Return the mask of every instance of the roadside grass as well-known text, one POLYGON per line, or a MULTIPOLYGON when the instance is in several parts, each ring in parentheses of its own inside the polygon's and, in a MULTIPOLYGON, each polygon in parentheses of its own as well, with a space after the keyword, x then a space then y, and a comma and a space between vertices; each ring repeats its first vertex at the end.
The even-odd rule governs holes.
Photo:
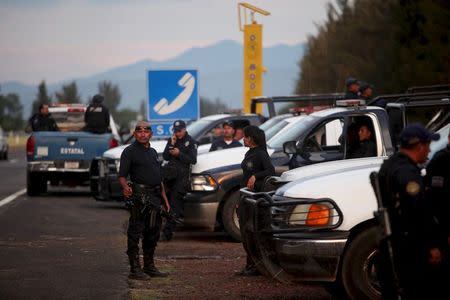
POLYGON ((10 148, 17 148, 24 147, 26 144, 27 139, 29 135, 25 134, 21 134, 19 135, 8 136, 7 138, 7 141, 10 148))

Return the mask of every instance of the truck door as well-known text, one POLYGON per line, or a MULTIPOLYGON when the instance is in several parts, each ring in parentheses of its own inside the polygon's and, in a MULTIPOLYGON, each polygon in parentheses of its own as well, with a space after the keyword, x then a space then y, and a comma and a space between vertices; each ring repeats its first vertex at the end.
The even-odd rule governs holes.
POLYGON ((299 142, 299 152, 295 156, 297 168, 299 166, 322 162, 336 160, 344 159, 344 150, 340 143, 340 139, 342 135, 345 122, 343 118, 335 118, 326 120, 311 130, 304 140, 299 142))

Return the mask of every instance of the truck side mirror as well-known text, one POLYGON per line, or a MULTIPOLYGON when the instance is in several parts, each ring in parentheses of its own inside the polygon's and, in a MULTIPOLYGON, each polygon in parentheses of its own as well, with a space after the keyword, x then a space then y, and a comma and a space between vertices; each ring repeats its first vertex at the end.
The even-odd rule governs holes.
POLYGON ((283 152, 287 154, 296 154, 297 152, 297 150, 296 141, 290 141, 283 143, 283 152))

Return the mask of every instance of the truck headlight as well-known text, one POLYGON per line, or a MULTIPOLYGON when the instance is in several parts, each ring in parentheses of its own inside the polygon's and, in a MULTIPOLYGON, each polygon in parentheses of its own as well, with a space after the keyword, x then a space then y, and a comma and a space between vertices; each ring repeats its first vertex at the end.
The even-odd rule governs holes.
POLYGON ((217 183, 212 176, 208 175, 192 175, 191 178, 191 190, 194 191, 213 191, 217 189, 217 183))

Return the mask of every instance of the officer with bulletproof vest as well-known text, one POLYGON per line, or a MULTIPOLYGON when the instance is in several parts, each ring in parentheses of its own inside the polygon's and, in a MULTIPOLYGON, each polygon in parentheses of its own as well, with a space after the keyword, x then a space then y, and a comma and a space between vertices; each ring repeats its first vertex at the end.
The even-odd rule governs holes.
POLYGON ((433 157, 428 164, 426 170, 426 175, 425 179, 427 190, 427 198, 430 202, 431 209, 432 213, 438 224, 439 232, 439 242, 443 251, 443 270, 437 270, 437 276, 445 279, 447 283, 450 282, 450 219, 448 215, 450 211, 450 129, 448 135, 448 143, 445 148, 435 153, 433 157))
POLYGON ((348 77, 350 78, 347 78, 345 83, 346 85, 345 99, 359 99, 359 93, 358 95, 359 89, 359 84, 358 80, 352 77, 348 77))
POLYGON ((210 152, 218 150, 227 149, 237 147, 242 147, 243 145, 238 141, 234 139, 235 131, 235 127, 232 121, 227 121, 222 124, 223 131, 223 137, 218 139, 214 140, 210 148, 210 152))
POLYGON ((29 121, 32 131, 59 131, 59 129, 55 121, 49 112, 49 109, 47 104, 41 104, 39 107, 39 112, 35 114, 31 117, 29 121))
MULTIPOLYGON (((172 211, 176 218, 182 218, 184 209, 183 204, 183 198, 189 189, 190 185, 190 175, 191 165, 196 164, 197 160, 197 150, 198 144, 188 133, 186 129, 186 123, 182 120, 178 120, 173 123, 173 135, 169 138, 163 153, 163 157, 168 163, 163 167, 164 181, 166 187, 169 194, 169 201, 172 211)), ((176 224, 174 220, 167 220, 163 230, 162 240, 169 241, 173 238, 173 232, 176 224)))
POLYGON ((85 131, 86 131, 98 134, 102 134, 109 131, 110 122, 110 118, 109 111, 102 103, 104 100, 104 96, 97 94, 92 98, 92 102, 87 108, 84 116, 85 124, 86 122, 85 131))
POLYGON ((383 205, 387 210, 392 233, 389 238, 382 239, 379 246, 380 260, 377 271, 382 291, 382 299, 418 299, 430 292, 428 277, 430 267, 441 262, 441 253, 436 242, 436 230, 435 223, 429 210, 420 169, 418 165, 426 162, 429 151, 430 141, 439 139, 439 135, 431 133, 422 124, 410 124, 400 134, 400 150, 383 162, 378 175, 381 197, 383 205))
POLYGON ((134 133, 135 142, 124 149, 120 159, 119 181, 130 212, 130 216, 127 233, 127 254, 129 258, 130 266, 130 273, 129 278, 134 279, 148 279, 149 277, 164 277, 168 274, 160 272, 155 266, 154 261, 154 253, 160 236, 161 224, 161 205, 164 205, 164 209, 168 212, 170 208, 166 195, 160 172, 160 165, 156 150, 152 148, 149 142, 152 136, 152 131, 149 123, 145 121, 139 121, 136 125, 134 133), (142 244, 144 263, 144 268, 141 269, 139 254, 139 241, 142 236, 142 244), (130 182, 126 181, 129 175, 130 182))

